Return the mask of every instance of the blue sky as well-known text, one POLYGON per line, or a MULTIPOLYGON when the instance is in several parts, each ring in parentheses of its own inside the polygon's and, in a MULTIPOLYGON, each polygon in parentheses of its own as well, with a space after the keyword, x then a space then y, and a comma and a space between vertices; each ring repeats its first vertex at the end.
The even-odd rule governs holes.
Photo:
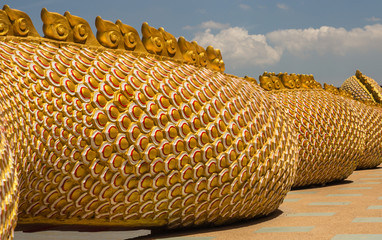
POLYGON ((188 40, 196 40, 204 47, 211 45, 222 50, 223 59, 226 64, 226 73, 242 76, 248 75, 256 78, 265 71, 313 74, 318 82, 340 86, 345 79, 354 74, 357 68, 374 79, 382 85, 382 0, 330 0, 310 1, 304 0, 284 1, 262 0, 249 1, 241 0, 192 0, 188 1, 178 0, 75 0, 44 0, 40 1, 22 0, 6 0, 2 3, 27 13, 32 19, 37 30, 42 34, 42 23, 40 19, 40 11, 44 6, 50 11, 61 13, 68 11, 87 20, 95 32, 94 21, 98 15, 107 20, 115 21, 119 19, 124 23, 136 28, 140 32, 141 24, 145 21, 156 28, 163 27, 176 37, 183 36, 188 40))

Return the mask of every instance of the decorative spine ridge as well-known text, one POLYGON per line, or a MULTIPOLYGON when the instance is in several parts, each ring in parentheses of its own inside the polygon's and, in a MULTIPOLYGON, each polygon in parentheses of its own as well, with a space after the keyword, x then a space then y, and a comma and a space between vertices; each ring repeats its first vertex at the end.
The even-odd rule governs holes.
MULTIPOLYGON (((88 22, 80 17, 72 15, 68 12, 63 15, 54 12, 50 12, 44 7, 41 12, 41 18, 43 22, 43 27, 44 37, 58 41, 72 42, 97 47, 103 47, 115 49, 123 49, 140 53, 149 53, 203 67, 206 67, 224 73, 225 67, 220 50, 209 46, 205 49, 199 45, 194 41, 191 43, 181 37, 177 40, 173 35, 167 32, 162 28, 156 29, 150 26, 146 22, 142 24, 142 40, 136 29, 118 20, 114 23, 97 16, 95 22, 97 33, 95 37, 88 22)), ((12 9, 7 5, 3 5, 3 10, 0 10, 0 36, 12 36, 41 38, 28 15, 20 10, 12 9)))
POLYGON ((271 73, 265 72, 261 75, 259 77, 260 86, 268 91, 274 90, 293 89, 322 89, 321 84, 316 81, 312 75, 301 74, 297 74, 280 73, 276 75, 274 72, 271 73))
POLYGON ((362 74, 362 72, 358 70, 356 70, 356 74, 355 75, 356 77, 359 81, 367 90, 372 96, 375 102, 380 103, 382 103, 382 95, 380 87, 377 85, 378 86, 373 85, 373 81, 366 76, 362 74))

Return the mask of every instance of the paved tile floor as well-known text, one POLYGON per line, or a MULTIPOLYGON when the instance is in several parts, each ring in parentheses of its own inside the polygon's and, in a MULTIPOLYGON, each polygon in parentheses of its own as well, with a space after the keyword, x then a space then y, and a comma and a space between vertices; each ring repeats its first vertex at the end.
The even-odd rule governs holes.
POLYGON ((111 231, 105 228, 102 232, 76 231, 69 229, 62 231, 47 228, 43 229, 33 229, 35 232, 24 232, 18 228, 15 234, 15 240, 39 240, 43 239, 62 240, 76 239, 83 240, 123 240, 127 239, 144 240, 154 239, 169 240, 224 240, 232 239, 236 240, 257 239, 277 240, 282 239, 293 240, 297 239, 354 240, 382 240, 382 165, 376 169, 355 171, 347 180, 323 186, 292 190, 287 196, 284 202, 276 212, 266 217, 220 227, 201 228, 176 231, 172 230, 135 230, 127 231, 118 229, 111 231))

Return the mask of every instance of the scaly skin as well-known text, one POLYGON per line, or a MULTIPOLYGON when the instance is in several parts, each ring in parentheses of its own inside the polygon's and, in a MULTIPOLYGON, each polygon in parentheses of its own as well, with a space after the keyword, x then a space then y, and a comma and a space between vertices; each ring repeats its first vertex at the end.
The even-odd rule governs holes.
POLYGON ((8 125, 4 125, 1 129, 0 136, 0 239, 8 240, 9 239, 13 239, 13 232, 16 225, 17 217, 18 193, 18 179, 16 170, 17 166, 15 159, 12 154, 8 140, 5 136, 6 129, 3 129, 8 125))
POLYGON ((363 103, 356 101, 352 101, 361 121, 362 127, 365 133, 365 148, 359 158, 359 162, 356 169, 365 169, 374 168, 378 166, 382 163, 382 143, 381 139, 382 133, 382 108, 375 106, 369 106, 363 103))
POLYGON ((9 126, 6 136, 11 141, 12 151, 20 165, 20 189, 19 224, 36 223, 111 225, 138 227, 162 226, 175 227, 208 224, 219 224, 269 214, 279 206, 292 185, 295 172, 297 155, 296 139, 290 128, 290 124, 272 99, 257 85, 247 80, 204 68, 168 60, 162 60, 151 54, 137 55, 127 51, 88 47, 84 45, 46 41, 36 42, 25 38, 5 37, 0 42, 1 72, 0 83, 1 103, 6 121, 1 124, 9 126))
POLYGON ((353 105, 344 98, 330 93, 321 89, 295 89, 283 91, 272 91, 271 94, 279 103, 293 122, 293 127, 298 132, 299 155, 299 159, 294 187, 298 187, 315 184, 322 184, 338 180, 346 179, 356 168, 358 164, 359 158, 365 146, 365 133, 361 127, 361 123, 357 113, 353 109, 353 105))
POLYGON ((380 98, 382 91, 381 87, 371 78, 362 74, 358 69, 355 75, 350 77, 343 82, 341 88, 351 93, 354 98, 363 102, 356 101, 355 104, 358 109, 359 116, 361 119, 366 136, 365 150, 360 158, 357 168, 360 169, 372 168, 376 167, 382 163, 382 143, 380 139, 382 132, 382 109, 380 103, 380 98))
MULTIPOLYGON (((260 78, 261 85, 264 89, 268 90, 270 94, 278 103, 292 123, 292 125, 297 134, 299 150, 299 158, 296 176, 293 186, 298 187, 317 184, 323 184, 334 181, 346 179, 358 166, 359 160, 365 149, 365 130, 360 113, 364 104, 355 102, 354 100, 341 96, 339 91, 334 87, 325 84, 327 91, 323 90, 320 84, 315 81, 312 75, 298 75, 283 73, 277 74, 265 72, 260 78), (300 80, 301 84, 296 84, 296 80, 300 80)), ((346 95, 345 91, 340 93, 346 95)))

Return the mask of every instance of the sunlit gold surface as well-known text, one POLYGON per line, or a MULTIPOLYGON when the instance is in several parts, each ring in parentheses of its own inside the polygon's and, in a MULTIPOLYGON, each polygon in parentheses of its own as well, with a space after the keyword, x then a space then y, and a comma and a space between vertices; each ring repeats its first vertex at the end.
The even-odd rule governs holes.
POLYGON ((19 219, 21 223, 103 224, 111 221, 116 225, 170 225, 170 227, 211 223, 216 224, 269 213, 277 208, 292 184, 296 149, 289 127, 280 112, 259 87, 247 81, 189 65, 181 65, 168 61, 159 61, 147 56, 137 57, 126 52, 121 54, 112 51, 94 52, 86 48, 78 48, 69 45, 58 47, 53 44, 15 43, 10 41, 0 46, 0 51, 10 51, 10 69, 3 68, 3 87, 14 81, 13 88, 3 88, 3 102, 7 107, 8 122, 15 122, 14 133, 23 150, 17 153, 17 159, 26 159, 22 163, 19 219), (30 61, 28 69, 13 59, 19 51, 30 61), (31 78, 15 78, 15 74, 25 75, 31 78), (45 66, 38 61, 43 58, 49 63, 45 66), (85 68, 86 61, 92 63, 85 68))
MULTIPOLYGON (((309 75, 299 75, 302 82, 301 88, 274 90, 269 93, 276 99, 291 121, 294 129, 297 133, 299 148, 299 159, 296 177, 294 184, 295 187, 317 184, 321 184, 337 180, 341 180, 346 178, 358 167, 359 158, 365 147, 365 134, 359 117, 352 104, 352 100, 333 94, 318 87, 309 75), (307 88, 317 87, 313 89, 307 89, 307 88)), ((277 80, 270 81, 267 77, 268 73, 259 78, 268 88, 275 89, 273 85, 277 80), (268 81, 261 80, 263 77, 268 81)), ((284 76, 283 81, 291 81, 284 76)), ((270 76, 277 77, 276 75, 270 74, 270 76)))
MULTIPOLYGON (((13 194, 18 185, 20 190, 19 207, 19 223, 116 225, 136 227, 151 226, 177 227, 208 224, 220 224, 270 213, 280 205, 292 185, 296 169, 297 153, 297 141, 284 114, 267 94, 251 80, 223 74, 224 64, 219 50, 207 48, 209 63, 215 66, 216 71, 183 62, 171 55, 172 36, 163 37, 164 31, 154 29, 143 23, 143 45, 155 55, 123 50, 127 45, 123 39, 130 30, 120 22, 116 24, 96 17, 97 40, 107 48, 88 46, 86 31, 86 22, 67 13, 63 16, 43 9, 44 34, 51 39, 30 37, 24 38, 8 36, 0 39, 0 99, 3 117, 0 126, 5 126, 4 134, 14 158, 19 165, 19 183, 9 178, 15 185, 3 192, 12 194, 12 203, 18 198, 13 194), (159 52, 156 37, 166 41, 159 52), (157 56, 166 50, 168 55, 157 56)), ((13 205, 13 215, 7 213, 1 223, 2 229, 13 229, 16 210, 13 205)), ((1 160, 2 166, 14 165, 13 158, 5 155, 1 160)), ((198 48, 198 56, 203 56, 203 49, 198 48)), ((17 175, 14 169, 10 174, 17 175)))
POLYGON ((374 80, 363 74, 357 69, 356 74, 345 80, 345 81, 340 88, 352 94, 352 97, 363 102, 356 102, 356 107, 364 129, 366 136, 365 149, 359 160, 358 169, 371 168, 375 167, 382 163, 382 142, 380 138, 382 135, 382 109, 380 105, 380 98, 378 97, 382 91, 379 85, 374 80))
POLYGON ((9 130, 6 125, 2 125, 0 135, 0 239, 8 240, 9 239, 13 239, 13 232, 16 225, 17 217, 18 193, 18 181, 16 168, 17 168, 15 159, 12 154, 12 146, 5 136, 5 132, 9 130))

